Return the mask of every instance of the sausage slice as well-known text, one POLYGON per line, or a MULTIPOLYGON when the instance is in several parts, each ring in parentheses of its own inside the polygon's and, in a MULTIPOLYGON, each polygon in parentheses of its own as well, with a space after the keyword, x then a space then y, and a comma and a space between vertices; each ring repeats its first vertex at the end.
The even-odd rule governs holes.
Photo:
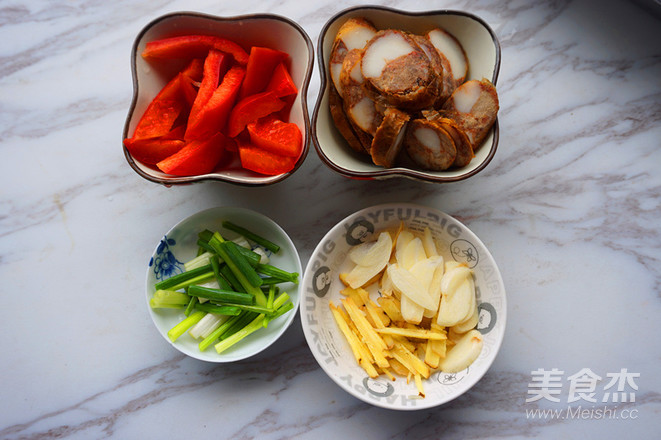
POLYGON ((395 161, 401 150, 406 133, 406 129, 410 116, 406 113, 393 107, 390 107, 385 111, 383 119, 377 130, 372 143, 370 153, 374 164, 386 167, 392 167, 395 163, 395 161))
POLYGON ((437 76, 432 67, 430 59, 418 45, 412 36, 400 30, 389 29, 378 32, 367 44, 364 51, 361 64, 362 73, 374 93, 382 95, 389 104, 406 109, 415 110, 430 107, 435 101, 438 94, 438 87, 437 76))
POLYGON ((443 106, 443 115, 456 121, 457 125, 464 131, 469 139, 474 151, 477 150, 488 133, 496 119, 499 108, 498 96, 494 85, 487 79, 471 80, 464 83, 454 91, 452 95, 443 106))
POLYGON ((351 122, 361 130, 373 136, 381 121, 382 115, 377 112, 377 108, 375 102, 365 90, 363 86, 365 81, 361 71, 361 62, 363 50, 359 49, 353 49, 347 53, 343 62, 342 70, 340 76, 340 85, 343 91, 343 96, 345 111, 351 122))
POLYGON ((340 75, 344 58, 349 51, 356 49, 363 49, 368 41, 376 34, 376 30, 372 24, 367 20, 363 18, 357 17, 348 20, 341 26, 336 35, 331 49, 329 65, 329 71, 331 79, 340 96, 343 96, 343 91, 340 84, 340 75))
POLYGON ((465 132, 464 132, 454 120, 441 117, 436 121, 440 126, 443 129, 452 137, 457 153, 454 161, 451 167, 463 167, 469 164, 471 160, 475 157, 473 149, 469 139, 465 132))
POLYGON ((419 166, 424 169, 435 171, 441 171, 446 169, 453 165, 456 155, 456 148, 452 137, 435 122, 424 119, 415 119, 410 122, 407 128, 405 142, 406 150, 410 158, 419 166))
POLYGON ((469 67, 469 62, 466 54, 463 48, 453 35, 440 28, 437 28, 430 31, 426 34, 427 38, 436 49, 440 53, 449 61, 450 69, 455 83, 455 87, 463 83, 466 79, 469 67))
POLYGON ((343 102, 336 89, 332 85, 329 89, 329 105, 331 116, 336 127, 342 136, 347 142, 350 147, 355 151, 364 154, 368 152, 363 145, 353 128, 344 111, 343 102))

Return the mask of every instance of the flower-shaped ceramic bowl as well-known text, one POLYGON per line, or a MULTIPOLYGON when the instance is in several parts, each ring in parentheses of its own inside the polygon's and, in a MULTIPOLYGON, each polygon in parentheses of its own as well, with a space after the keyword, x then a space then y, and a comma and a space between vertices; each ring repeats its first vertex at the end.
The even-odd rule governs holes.
POLYGON ((309 118, 306 96, 313 68, 314 51, 311 40, 302 27, 288 18, 272 14, 255 14, 230 17, 224 17, 188 12, 168 14, 155 19, 142 29, 136 38, 131 53, 131 65, 133 81, 133 97, 123 131, 123 139, 131 136, 141 116, 151 101, 167 82, 184 67, 186 60, 170 60, 166 63, 156 63, 145 60, 141 55, 147 42, 163 38, 194 34, 211 35, 229 39, 237 43, 249 52, 251 46, 263 46, 289 53, 289 71, 298 90, 298 94, 291 108, 288 121, 297 124, 303 135, 303 150, 295 166, 290 172, 274 176, 261 175, 242 169, 238 160, 204 175, 179 177, 166 174, 137 160, 124 147, 124 153, 129 164, 138 174, 148 180, 166 185, 186 184, 203 181, 221 181, 248 186, 266 185, 281 181, 296 171, 303 162, 308 152, 309 131, 309 118))
POLYGON ((465 179, 476 174, 485 168, 496 152, 499 136, 499 129, 497 120, 486 138, 478 149, 472 161, 465 167, 443 171, 429 171, 399 166, 386 168, 374 165, 368 156, 355 153, 348 145, 335 126, 329 108, 329 88, 333 86, 328 74, 330 52, 337 31, 346 20, 353 17, 363 17, 372 22, 377 29, 395 28, 414 33, 424 33, 435 27, 441 27, 456 37, 465 50, 469 63, 467 80, 488 78, 495 86, 500 68, 500 46, 494 31, 480 18, 467 12, 443 10, 420 12, 410 12, 375 6, 348 8, 334 16, 323 27, 319 36, 317 54, 321 77, 320 91, 312 117, 312 139, 318 154, 322 161, 333 170, 347 177, 359 179, 380 179, 396 177, 404 177, 429 182, 451 182, 465 179))
POLYGON ((148 265, 146 279, 146 293, 148 310, 157 329, 164 339, 176 349, 191 357, 210 362, 222 363, 238 361, 255 355, 264 350, 277 341, 294 320, 300 301, 299 285, 291 283, 280 284, 281 291, 287 291, 294 308, 268 324, 267 328, 259 329, 219 355, 212 345, 204 351, 199 351, 199 341, 185 334, 172 343, 166 333, 185 317, 182 309, 151 308, 149 302, 155 291, 154 284, 182 271, 184 263, 195 257, 198 249, 197 242, 197 235, 201 230, 222 231, 226 238, 232 239, 237 235, 222 228, 222 221, 228 220, 268 239, 282 247, 277 254, 270 254, 270 264, 290 272, 302 273, 301 261, 295 246, 285 231, 272 220, 263 215, 248 209, 229 207, 216 207, 199 212, 181 221, 164 234, 153 252, 148 265))
MULTIPOLYGON (((309 259, 301 286, 302 298, 301 319, 305 336, 313 355, 329 377, 348 393, 372 405, 394 410, 416 410, 434 407, 450 401, 467 391, 482 378, 494 360, 503 340, 506 321, 506 295, 502 279, 496 263, 483 243, 466 226, 443 212, 424 206, 403 203, 379 205, 358 211, 337 223, 321 240, 309 259), (423 382, 425 397, 420 399, 413 381, 407 383, 406 377, 398 377, 394 382, 383 375, 372 380, 357 363, 344 336, 338 327, 329 308, 329 301, 338 306, 343 296, 340 292, 344 287, 338 276, 352 268, 348 253, 353 246, 369 240, 372 235, 386 229, 396 229, 401 221, 409 229, 422 232, 426 226, 431 230, 444 261, 454 260, 466 264, 472 269, 475 282, 479 316, 477 327, 483 338, 483 348, 478 358, 465 370, 450 374, 437 370, 423 382)), ((380 293, 370 291, 373 301, 380 293)))

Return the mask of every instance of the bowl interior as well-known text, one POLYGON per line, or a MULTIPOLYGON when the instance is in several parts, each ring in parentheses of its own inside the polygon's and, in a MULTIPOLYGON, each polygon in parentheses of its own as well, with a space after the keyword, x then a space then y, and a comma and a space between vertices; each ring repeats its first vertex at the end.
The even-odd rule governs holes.
POLYGON ((396 28, 415 33, 425 33, 435 27, 441 27, 454 35, 463 47, 468 57, 470 66, 467 79, 476 79, 489 78, 495 85, 500 65, 500 47, 495 35, 488 25, 476 16, 459 11, 435 11, 424 13, 411 13, 384 8, 370 7, 358 7, 339 14, 329 21, 320 34, 318 52, 322 81, 319 98, 313 114, 312 129, 312 138, 318 153, 323 161, 330 167, 339 173, 352 177, 365 177, 378 178, 404 176, 429 181, 453 181, 460 180, 478 172, 486 166, 495 153, 498 141, 498 127, 497 122, 481 146, 475 153, 475 157, 466 167, 436 172, 398 167, 387 169, 374 165, 366 156, 355 153, 347 144, 335 127, 330 113, 328 91, 332 85, 327 74, 329 57, 335 35, 342 24, 351 17, 364 17, 371 21, 377 29, 396 28))
POLYGON ((169 60, 165 62, 152 62, 144 60, 141 56, 147 42, 163 38, 192 34, 212 35, 229 39, 239 44, 249 52, 250 46, 265 46, 288 53, 290 74, 299 91, 290 113, 289 120, 297 125, 303 134, 303 151, 295 167, 291 172, 277 176, 262 176, 243 169, 238 161, 204 176, 178 177, 167 175, 130 157, 130 153, 124 149, 130 164, 140 175, 150 180, 167 184, 188 183, 201 180, 219 180, 248 185, 259 185, 277 182, 294 172, 304 160, 308 151, 309 128, 308 111, 306 97, 313 66, 313 52, 311 40, 302 28, 287 18, 274 15, 250 15, 235 17, 220 17, 191 13, 176 13, 159 18, 145 27, 135 40, 131 60, 134 78, 134 99, 125 126, 124 137, 131 136, 141 116, 151 101, 166 83, 185 66, 188 60, 169 60))
MULTIPOLYGON (((376 206, 359 211, 342 220, 324 236, 309 260, 302 283, 302 296, 301 319, 306 339, 317 361, 333 381, 346 391, 365 402, 384 408, 402 410, 415 410, 433 407, 454 399, 472 387, 484 374, 493 362, 503 339, 506 319, 506 300, 504 287, 497 265, 484 245, 467 227, 448 215, 434 209, 412 204, 389 204, 376 206), (398 226, 402 220, 408 228, 422 232, 426 225, 431 229, 444 259, 464 262, 473 269, 480 316, 478 330, 483 334, 484 346, 479 358, 467 369, 455 374, 436 372, 423 382, 426 395, 424 399, 418 398, 415 384, 406 384, 406 378, 399 377, 394 382, 383 376, 372 380, 357 364, 349 346, 329 310, 329 300, 338 305, 343 297, 339 290, 344 288, 338 277, 339 273, 350 270, 351 264, 347 257, 350 248, 384 229, 398 226)), ((372 286, 371 296, 374 300, 379 293, 372 286)))
MULTIPOLYGON (((271 264, 291 272, 303 273, 298 253, 292 241, 283 229, 270 219, 256 212, 247 209, 228 207, 217 207, 200 212, 181 221, 162 237, 151 257, 147 271, 146 282, 146 294, 149 313, 155 325, 165 340, 181 352, 194 358, 212 362, 231 362, 247 358, 260 352, 275 342, 293 322, 300 301, 299 286, 291 283, 281 284, 281 291, 287 291, 295 308, 284 315, 269 323, 268 327, 250 335, 220 355, 211 347, 202 353, 198 347, 199 341, 192 338, 186 333, 172 344, 167 336, 167 332, 185 317, 181 309, 152 309, 149 305, 149 300, 153 296, 155 283, 179 272, 183 269, 183 263, 195 257, 197 250, 197 235, 201 230, 222 231, 222 220, 229 220, 267 238, 281 246, 281 250, 276 254, 271 255, 271 264)), ((237 236, 228 231, 225 235, 229 238, 237 236)))

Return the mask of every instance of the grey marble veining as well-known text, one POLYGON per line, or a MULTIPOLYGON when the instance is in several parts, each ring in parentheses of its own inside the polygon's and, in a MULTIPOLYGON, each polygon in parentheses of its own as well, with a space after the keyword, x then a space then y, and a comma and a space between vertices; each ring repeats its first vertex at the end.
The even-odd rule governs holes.
MULTIPOLYGON (((175 438, 207 436, 242 439, 399 438, 652 438, 658 434, 661 407, 660 348, 656 336, 661 307, 661 19, 626 0, 530 2, 500 1, 392 1, 376 3, 407 10, 464 9, 481 16, 497 33, 503 50, 498 86, 501 103, 499 148, 485 171, 466 181, 438 186, 406 180, 352 181, 323 166, 313 147, 299 172, 273 187, 247 188, 211 183, 169 189, 143 180, 130 169, 121 151, 121 133, 131 97, 129 56, 134 37, 147 22, 164 13, 186 9, 227 16, 269 11, 298 21, 316 45, 319 32, 327 19, 353 2, 243 1, 0 2, 0 177, 0 278, 3 282, 0 438, 175 438), (144 296, 145 269, 153 247, 168 227, 194 212, 218 205, 240 206, 256 210, 276 220, 292 238, 305 265, 321 236, 343 217, 370 204, 409 201, 436 207, 462 221, 486 243, 501 269, 508 297, 508 324, 503 346, 490 372, 465 395, 437 409, 402 413, 378 409, 345 393, 324 374, 307 347, 298 316, 281 341, 253 359, 228 365, 212 365, 186 358, 164 343, 148 316, 144 296), (586 367, 602 377, 624 368, 639 374, 635 401, 591 405, 635 417, 540 418, 527 415, 537 409, 568 409, 566 388, 560 402, 526 402, 534 369, 563 369, 565 378, 586 367)), ((317 63, 307 97, 312 110, 320 83, 317 63)))

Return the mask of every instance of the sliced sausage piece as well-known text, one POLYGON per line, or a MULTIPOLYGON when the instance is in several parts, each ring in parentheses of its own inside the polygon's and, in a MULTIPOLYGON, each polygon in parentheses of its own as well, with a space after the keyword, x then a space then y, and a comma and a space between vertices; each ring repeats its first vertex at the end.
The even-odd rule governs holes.
POLYGON ((435 171, 440 171, 448 169, 454 162, 456 155, 456 148, 451 136, 436 123, 425 119, 415 119, 408 124, 405 141, 406 150, 410 158, 419 166, 424 169, 435 171))
POLYGON ((340 83, 340 75, 344 59, 347 53, 352 50, 364 48, 367 42, 376 34, 376 30, 370 22, 363 18, 349 18, 340 28, 336 34, 330 55, 329 66, 329 71, 331 79, 340 96, 344 96, 340 83))
POLYGON ((392 167, 401 150, 406 133, 406 129, 410 116, 406 113, 393 107, 390 107, 385 111, 383 119, 377 130, 372 143, 370 153, 374 164, 386 167, 392 167))
POLYGON ((477 150, 488 133, 496 119, 499 108, 498 96, 494 85, 487 79, 471 80, 464 83, 454 91, 451 97, 443 106, 443 115, 454 120, 468 137, 475 152, 477 150))
POLYGON ((382 95, 389 104, 402 108, 415 110, 429 107, 434 103, 438 95, 438 85, 437 76, 432 67, 430 60, 411 35, 399 30, 387 29, 378 32, 367 44, 364 51, 361 64, 362 73, 367 81, 366 85, 375 93, 382 95))
POLYGON ((438 124, 451 136, 456 147, 457 153, 452 167, 462 167, 469 164, 474 156, 473 148, 468 137, 462 128, 458 125, 456 121, 447 117, 444 117, 442 113, 446 113, 449 114, 449 112, 441 112, 432 109, 430 110, 423 110, 421 113, 425 118, 438 124))
POLYGON ((445 56, 437 51, 435 47, 431 43, 428 38, 420 35, 411 35, 414 40, 427 56, 430 61, 430 65, 435 74, 435 83, 437 97, 432 105, 439 108, 449 98, 456 87, 454 80, 452 76, 449 62, 445 56))
POLYGON ((428 32, 426 36, 431 43, 449 62, 451 70, 455 83, 455 87, 463 83, 467 76, 469 65, 467 56, 462 46, 454 36, 442 29, 437 28, 428 32))
POLYGON ((443 68, 442 81, 442 90, 437 99, 435 103, 435 107, 441 107, 449 98, 454 91, 459 85, 453 77, 451 68, 449 60, 445 57, 442 53, 438 52, 439 57, 441 60, 441 64, 443 68))
POLYGON ((441 117, 435 122, 438 124, 452 137, 457 153, 454 161, 451 167, 463 167, 469 164, 475 156, 472 146, 468 137, 455 121, 451 119, 441 117))
POLYGON ((353 124, 363 131, 373 136, 382 120, 382 115, 378 113, 376 105, 373 100, 363 87, 365 80, 361 72, 362 49, 353 49, 347 53, 344 60, 340 77, 340 85, 343 91, 343 99, 345 108, 345 112, 353 124))
POLYGON ((351 125, 344 111, 342 99, 336 89, 332 85, 329 89, 329 104, 330 112, 336 127, 342 136, 347 142, 350 147, 355 151, 364 154, 368 152, 364 147, 351 125))
POLYGON ((362 130, 349 119, 349 121, 357 137, 362 145, 364 150, 369 154, 371 150, 371 145, 373 140, 373 136, 366 132, 362 130))

